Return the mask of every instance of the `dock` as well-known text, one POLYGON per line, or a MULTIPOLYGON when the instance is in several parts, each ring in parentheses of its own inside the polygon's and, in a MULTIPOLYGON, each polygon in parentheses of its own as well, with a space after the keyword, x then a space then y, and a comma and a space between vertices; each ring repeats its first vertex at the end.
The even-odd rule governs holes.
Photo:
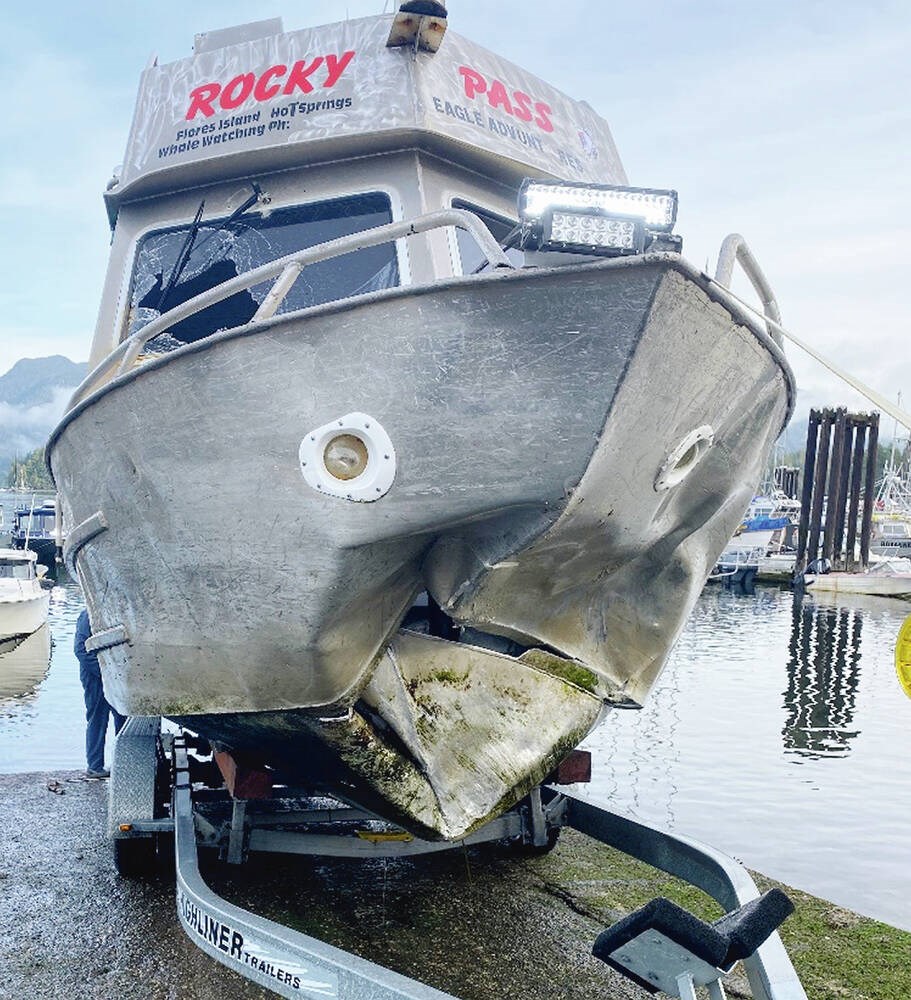
MULTIPOLYGON (((240 868, 208 867, 204 874, 214 889, 234 902, 467 1000, 492 1000, 517 994, 543 1000, 602 998, 644 1000, 648 995, 590 957, 591 944, 601 929, 654 896, 664 895, 708 919, 720 914, 716 903, 675 879, 565 830, 556 848, 547 856, 521 859, 492 846, 411 859, 359 861, 263 857, 240 868)), ((185 936, 175 914, 173 878, 138 883, 117 877, 105 828, 107 783, 82 780, 79 771, 0 776, 0 998, 70 996, 132 1000, 244 1000, 274 996, 209 959, 185 936)), ((809 994, 815 1000, 897 1000, 911 995, 911 935, 794 890, 788 889, 798 912, 783 925, 780 933, 809 994)), ((746 981, 735 974, 725 982, 729 997, 749 997, 746 981)), ((755 875, 763 890, 776 883, 755 875)))

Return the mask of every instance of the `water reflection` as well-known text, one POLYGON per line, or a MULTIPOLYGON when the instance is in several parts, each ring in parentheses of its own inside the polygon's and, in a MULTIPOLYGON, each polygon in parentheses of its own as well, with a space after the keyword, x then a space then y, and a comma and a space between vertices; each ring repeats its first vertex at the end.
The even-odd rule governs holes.
POLYGON ((51 639, 49 626, 45 624, 35 632, 24 637, 20 636, 0 641, 0 715, 5 714, 5 702, 14 698, 21 707, 22 700, 28 695, 33 696, 36 688, 44 679, 50 667, 51 639))
POLYGON ((787 716, 782 733, 785 752, 813 758, 846 756, 851 750, 851 743, 859 734, 854 721, 860 674, 862 618, 859 608, 823 606, 802 595, 794 594, 787 671, 788 684, 783 696, 787 716))

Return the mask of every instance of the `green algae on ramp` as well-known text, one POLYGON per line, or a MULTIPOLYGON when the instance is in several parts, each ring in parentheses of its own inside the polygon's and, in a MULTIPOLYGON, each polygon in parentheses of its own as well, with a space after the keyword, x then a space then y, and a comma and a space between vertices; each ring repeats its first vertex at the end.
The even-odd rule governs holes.
MULTIPOLYGON (((797 910, 780 927, 779 934, 810 1000, 908 1000, 911 996, 911 933, 861 915, 751 871, 760 892, 776 886, 789 894, 797 910)), ((717 902, 691 885, 607 847, 585 839, 571 831, 564 831, 559 849, 549 857, 528 862, 552 886, 570 894, 576 903, 608 924, 658 896, 666 896, 704 920, 714 920, 723 912, 717 902)), ((730 997, 750 997, 745 977, 736 970, 724 986, 730 997)))
MULTIPOLYGON (((520 860, 506 848, 489 845, 420 859, 358 862, 314 859, 298 862, 301 879, 289 879, 287 868, 272 873, 266 864, 248 874, 232 873, 231 900, 262 910, 263 897, 271 901, 268 916, 450 993, 462 1000, 497 1000, 517 993, 540 1000, 645 1000, 646 994, 590 956, 593 940, 604 927, 659 895, 668 897, 708 921, 722 914, 717 902, 686 883, 567 829, 548 856, 520 860)), ((798 909, 781 927, 781 936, 810 1000, 907 1000, 911 995, 911 935, 782 885, 798 909)), ((750 997, 746 978, 737 968, 724 984, 731 999, 750 997)), ((761 891, 779 883, 754 874, 761 891)))

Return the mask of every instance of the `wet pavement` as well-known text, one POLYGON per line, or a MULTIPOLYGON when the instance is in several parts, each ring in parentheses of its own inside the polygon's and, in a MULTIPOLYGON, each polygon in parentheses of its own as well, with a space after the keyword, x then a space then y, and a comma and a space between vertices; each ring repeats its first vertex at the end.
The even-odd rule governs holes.
MULTIPOLYGON (((406 861, 332 861, 263 855, 237 870, 214 865, 203 871, 213 888, 232 901, 467 1000, 484 1000, 519 995, 545 1000, 603 997, 642 1000, 648 996, 589 956, 596 933, 621 914, 612 904, 617 882, 581 837, 568 830, 547 858, 519 859, 493 847, 406 861)), ((77 771, 0 776, 0 998, 122 998, 126 1000, 238 1000, 273 997, 198 951, 181 929, 175 915, 173 878, 138 883, 117 876, 105 832, 106 782, 83 781, 77 771)))

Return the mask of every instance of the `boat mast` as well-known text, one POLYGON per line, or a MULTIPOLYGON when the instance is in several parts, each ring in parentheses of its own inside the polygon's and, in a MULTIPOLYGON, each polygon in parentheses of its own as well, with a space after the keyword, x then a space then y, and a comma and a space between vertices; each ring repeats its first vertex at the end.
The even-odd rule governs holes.
MULTIPOLYGON (((906 444, 901 461, 896 462, 896 444, 898 440, 898 422, 896 419, 894 427, 889 459, 884 470, 884 475, 878 486, 876 502, 877 509, 886 514, 911 514, 911 468, 907 467, 909 449, 906 444)), ((902 396, 899 391, 897 404, 900 409, 902 396)))

